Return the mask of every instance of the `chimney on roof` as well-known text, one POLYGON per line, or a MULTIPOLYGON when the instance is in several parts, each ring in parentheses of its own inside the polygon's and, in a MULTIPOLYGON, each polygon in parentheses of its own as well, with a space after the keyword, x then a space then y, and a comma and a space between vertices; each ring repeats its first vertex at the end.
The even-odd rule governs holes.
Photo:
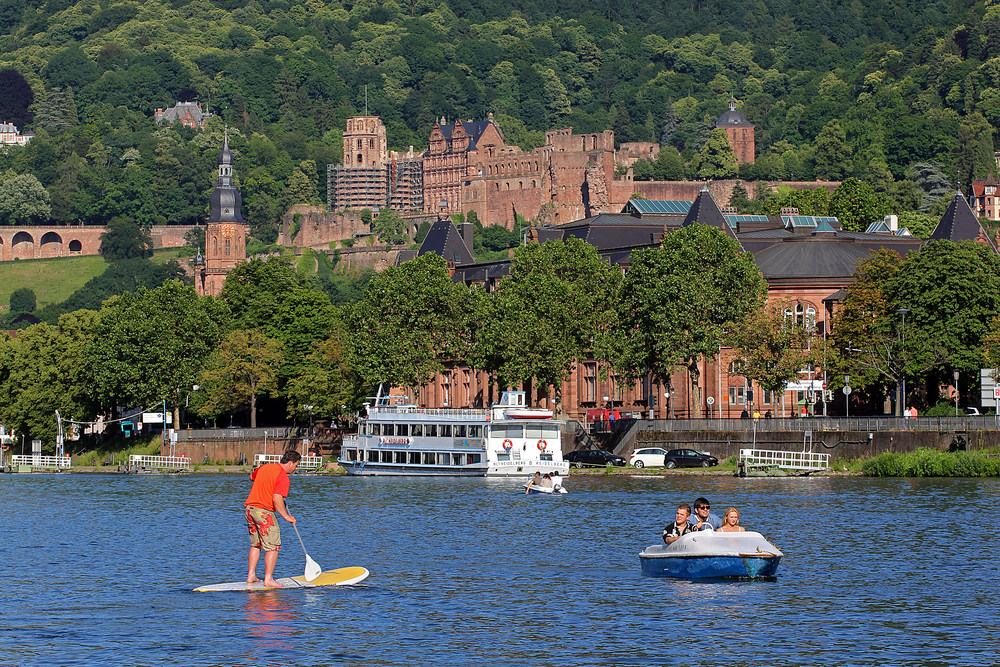
POLYGON ((884 219, 885 224, 887 225, 890 231, 895 232, 899 230, 898 223, 898 219, 897 215, 886 215, 884 219))
POLYGON ((470 253, 473 253, 473 240, 474 224, 472 223, 464 222, 459 225, 459 233, 470 253))

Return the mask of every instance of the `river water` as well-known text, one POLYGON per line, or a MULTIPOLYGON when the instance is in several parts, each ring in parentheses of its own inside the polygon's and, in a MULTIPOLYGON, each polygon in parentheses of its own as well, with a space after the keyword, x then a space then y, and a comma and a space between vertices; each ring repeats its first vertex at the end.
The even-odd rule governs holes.
MULTIPOLYGON (((860 478, 746 478, 673 474, 659 477, 569 476, 565 496, 524 496, 516 481, 461 479, 403 479, 294 476, 289 501, 310 555, 326 568, 363 565, 373 574, 362 586, 248 593, 194 593, 200 584, 240 580, 245 574, 247 541, 240 508, 249 486, 245 477, 229 475, 137 476, 75 475, 2 475, 0 485, 6 510, 0 550, 4 590, 0 599, 0 664, 91 665, 551 665, 993 665, 1000 633, 997 598, 998 531, 988 527, 1000 502, 1000 480, 876 480, 860 478), (642 576, 637 553, 658 538, 678 503, 701 495, 710 498, 716 514, 733 504, 742 510, 744 525, 763 533, 786 553, 775 582, 692 582, 642 576)), ((302 574, 304 560, 294 532, 282 522, 284 544, 277 575, 302 574)))

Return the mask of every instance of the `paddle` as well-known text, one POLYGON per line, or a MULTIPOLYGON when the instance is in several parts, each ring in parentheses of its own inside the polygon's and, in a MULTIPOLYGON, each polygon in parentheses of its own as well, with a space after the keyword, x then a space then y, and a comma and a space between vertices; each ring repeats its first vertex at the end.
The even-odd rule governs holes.
POLYGON ((296 525, 293 522, 293 526, 304 552, 306 560, 304 574, 305 581, 312 581, 318 577, 321 574, 322 570, 321 566, 312 559, 307 553, 296 525))

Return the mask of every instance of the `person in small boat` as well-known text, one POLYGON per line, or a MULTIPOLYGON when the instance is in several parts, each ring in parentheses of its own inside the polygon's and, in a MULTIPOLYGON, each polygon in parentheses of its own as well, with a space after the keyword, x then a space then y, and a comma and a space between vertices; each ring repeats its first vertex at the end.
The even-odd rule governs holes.
POLYGON ((682 503, 678 508, 675 514, 675 521, 667 525, 663 530, 663 540, 667 545, 671 544, 682 536, 691 532, 695 532, 695 529, 689 521, 691 510, 690 506, 686 503, 682 503))
POLYGON ((703 497, 700 497, 694 501, 694 514, 691 518, 691 522, 694 526, 694 530, 715 530, 722 526, 722 520, 710 513, 710 504, 708 500, 703 497))
POLYGON ((531 476, 525 486, 530 488, 532 486, 541 486, 542 477, 540 472, 536 471, 532 477, 531 476))
POLYGON ((553 484, 550 473, 545 473, 537 485, 542 488, 547 488, 552 489, 554 485, 553 484))
POLYGON ((740 513, 735 507, 729 506, 724 514, 722 526, 716 530, 720 532, 745 532, 745 529, 739 525, 740 519, 740 513))
POLYGON ((550 474, 550 478, 552 482, 553 489, 557 491, 562 488, 562 477, 558 473, 558 471, 555 471, 550 474))

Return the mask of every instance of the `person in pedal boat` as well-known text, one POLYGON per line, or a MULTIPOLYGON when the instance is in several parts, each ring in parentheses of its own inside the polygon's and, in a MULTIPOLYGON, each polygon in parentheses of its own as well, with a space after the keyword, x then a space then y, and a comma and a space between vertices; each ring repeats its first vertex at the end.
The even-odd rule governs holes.
POLYGON ((695 530, 689 519, 691 512, 690 506, 686 503, 682 503, 678 508, 675 514, 675 521, 667 525, 663 530, 663 540, 667 545, 671 544, 682 536, 688 533, 695 532, 695 530))
POLYGON ((289 450, 283 454, 279 463, 267 463, 255 469, 250 477, 254 484, 244 504, 246 522, 249 532, 251 545, 249 549, 247 583, 257 583, 256 568, 262 551, 264 552, 265 574, 263 582, 266 587, 282 587, 273 577, 281 544, 280 531, 276 518, 276 513, 281 515, 288 523, 296 524, 296 519, 288 513, 284 500, 289 492, 290 483, 289 476, 298 466, 301 456, 297 451, 289 450))

